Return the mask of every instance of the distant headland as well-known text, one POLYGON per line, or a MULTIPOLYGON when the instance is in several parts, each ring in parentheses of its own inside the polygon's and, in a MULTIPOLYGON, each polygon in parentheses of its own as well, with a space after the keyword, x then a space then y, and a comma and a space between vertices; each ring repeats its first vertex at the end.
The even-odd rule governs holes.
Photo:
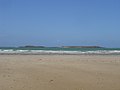
MULTIPOLYGON (((55 47, 56 48, 102 48, 104 47, 96 46, 62 46, 58 47, 55 47)), ((50 48, 45 46, 38 46, 28 45, 26 46, 21 46, 18 48, 50 48)), ((50 47, 51 48, 55 48, 54 47, 50 47)))
POLYGON ((21 46, 18 48, 45 48, 45 46, 38 46, 29 45, 25 46, 21 46))
POLYGON ((62 48, 102 48, 104 47, 96 46, 62 46, 62 48))

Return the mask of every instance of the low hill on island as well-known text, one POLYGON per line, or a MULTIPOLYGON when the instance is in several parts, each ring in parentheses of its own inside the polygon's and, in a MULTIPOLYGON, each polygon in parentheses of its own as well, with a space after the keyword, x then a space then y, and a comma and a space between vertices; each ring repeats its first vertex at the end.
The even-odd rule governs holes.
POLYGON ((102 48, 104 47, 96 46, 62 46, 62 48, 102 48))

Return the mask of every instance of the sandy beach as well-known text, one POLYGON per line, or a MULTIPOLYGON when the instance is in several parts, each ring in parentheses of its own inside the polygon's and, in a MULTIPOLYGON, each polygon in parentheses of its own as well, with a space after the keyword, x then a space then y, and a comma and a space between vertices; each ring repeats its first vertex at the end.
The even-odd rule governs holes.
POLYGON ((120 55, 0 55, 0 90, 120 90, 120 55))

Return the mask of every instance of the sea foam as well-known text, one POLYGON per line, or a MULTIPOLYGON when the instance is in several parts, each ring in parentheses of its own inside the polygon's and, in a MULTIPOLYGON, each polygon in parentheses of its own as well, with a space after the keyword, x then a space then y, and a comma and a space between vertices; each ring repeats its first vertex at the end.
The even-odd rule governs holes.
POLYGON ((10 49, 6 50, 0 49, 0 54, 74 54, 72 55, 76 54, 74 55, 85 54, 103 54, 101 55, 108 54, 120 54, 120 50, 102 50, 88 51, 71 51, 57 50, 58 51, 52 50, 16 50, 10 49))

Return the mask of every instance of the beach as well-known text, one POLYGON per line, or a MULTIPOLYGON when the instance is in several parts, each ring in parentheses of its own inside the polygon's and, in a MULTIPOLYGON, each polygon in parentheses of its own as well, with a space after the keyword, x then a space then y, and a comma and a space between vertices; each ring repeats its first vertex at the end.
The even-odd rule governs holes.
POLYGON ((120 55, 0 55, 0 90, 120 90, 120 55))

